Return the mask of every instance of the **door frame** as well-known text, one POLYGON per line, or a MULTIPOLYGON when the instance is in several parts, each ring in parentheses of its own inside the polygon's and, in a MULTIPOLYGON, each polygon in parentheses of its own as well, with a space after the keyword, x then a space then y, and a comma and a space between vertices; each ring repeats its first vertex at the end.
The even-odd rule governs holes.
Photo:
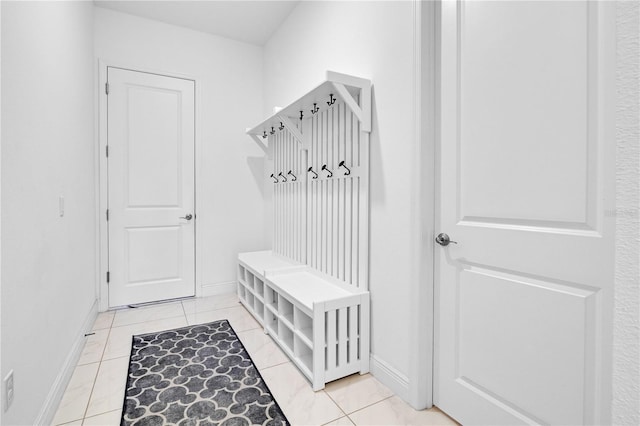
MULTIPOLYGON (((197 218, 198 202, 200 187, 202 166, 201 159, 202 145, 200 136, 202 79, 196 76, 172 70, 161 70, 150 68, 140 64, 135 64, 98 58, 97 62, 96 85, 96 99, 97 105, 95 113, 96 121, 96 142, 95 163, 96 217, 98 225, 96 232, 96 290, 99 312, 106 312, 109 308, 108 298, 109 292, 109 286, 106 281, 106 275, 108 268, 108 248, 109 238, 106 217, 106 211, 108 204, 108 182, 106 148, 107 144, 107 96, 105 92, 105 87, 107 80, 107 68, 112 67, 194 81, 195 110, 194 119, 194 164, 195 168, 194 177, 194 208, 193 215, 197 218)), ((197 219, 194 224, 195 248, 195 297, 202 296, 202 268, 197 267, 202 264, 201 240, 197 219)))
POLYGON ((434 350, 436 346, 434 330, 437 322, 435 293, 436 285, 434 272, 435 268, 434 243, 437 200, 436 201, 437 165, 436 159, 439 134, 437 125, 439 97, 438 74, 440 15, 440 0, 430 1, 414 0, 414 99, 415 143, 412 167, 413 186, 411 195, 417 202, 411 212, 411 220, 416 230, 413 234, 412 250, 415 254, 412 269, 410 313, 410 341, 408 393, 408 401, 412 407, 419 410, 432 407, 435 389, 434 350))

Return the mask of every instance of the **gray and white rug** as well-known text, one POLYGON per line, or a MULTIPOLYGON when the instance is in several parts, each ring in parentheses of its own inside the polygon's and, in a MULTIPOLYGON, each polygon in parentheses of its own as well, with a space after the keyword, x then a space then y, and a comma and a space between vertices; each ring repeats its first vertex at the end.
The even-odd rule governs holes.
POLYGON ((183 426, 290 425, 252 361, 250 357, 227 320, 219 321, 156 333, 134 336, 122 416, 121 425, 176 425, 183 426))

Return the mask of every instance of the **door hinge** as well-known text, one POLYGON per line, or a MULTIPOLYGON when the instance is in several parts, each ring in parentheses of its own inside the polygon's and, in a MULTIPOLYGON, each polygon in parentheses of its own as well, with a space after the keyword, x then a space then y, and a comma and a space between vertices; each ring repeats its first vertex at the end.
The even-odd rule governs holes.
POLYGON ((110 271, 107 271, 106 274, 106 282, 109 283, 110 281, 110 271))
POLYGON ((107 209, 106 212, 106 220, 109 221, 109 209, 107 209))
POLYGON ((106 157, 109 157, 109 147, 107 144, 106 149, 106 157))
POLYGON ((105 83, 105 92, 107 96, 109 93, 109 83, 107 83, 109 82, 105 83))

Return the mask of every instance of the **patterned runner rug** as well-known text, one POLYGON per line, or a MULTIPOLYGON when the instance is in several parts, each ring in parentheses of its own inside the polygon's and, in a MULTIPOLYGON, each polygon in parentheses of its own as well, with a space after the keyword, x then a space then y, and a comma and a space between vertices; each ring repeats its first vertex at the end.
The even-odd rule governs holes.
POLYGON ((266 385, 247 352, 227 320, 220 320, 215 322, 155 333, 133 336, 133 341, 121 425, 165 425, 170 424, 183 426, 230 425, 290 425, 266 385))

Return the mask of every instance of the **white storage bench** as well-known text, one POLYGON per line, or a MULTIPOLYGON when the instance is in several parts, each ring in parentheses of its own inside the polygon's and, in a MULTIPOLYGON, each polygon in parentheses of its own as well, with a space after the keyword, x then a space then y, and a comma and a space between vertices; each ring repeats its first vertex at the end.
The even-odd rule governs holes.
POLYGON ((306 377, 310 380, 314 391, 323 389, 326 383, 354 373, 366 374, 369 370, 369 293, 335 279, 308 267, 267 251, 263 252, 245 253, 239 255, 239 278, 238 292, 241 303, 251 312, 306 377))
POLYGON ((266 177, 274 189, 271 204, 273 211, 272 251, 239 254, 238 289, 239 299, 311 382, 314 390, 321 390, 327 382, 358 372, 363 374, 369 371, 370 338, 368 277, 369 267, 369 146, 371 127, 371 82, 366 79, 328 71, 326 80, 301 97, 252 128, 247 129, 247 133, 268 156, 271 175, 266 177))

